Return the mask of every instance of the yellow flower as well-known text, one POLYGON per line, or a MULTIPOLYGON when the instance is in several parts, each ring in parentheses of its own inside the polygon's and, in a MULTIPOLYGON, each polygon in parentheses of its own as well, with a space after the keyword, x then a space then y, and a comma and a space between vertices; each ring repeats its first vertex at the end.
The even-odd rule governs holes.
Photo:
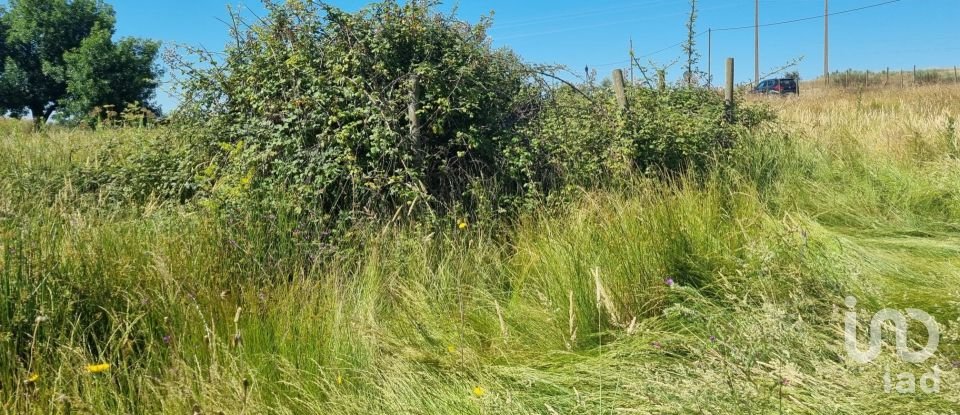
POLYGON ((473 393, 475 396, 479 398, 484 396, 486 392, 486 391, 483 387, 478 385, 473 388, 473 393))
POLYGON ((456 346, 452 345, 448 345, 447 350, 448 352, 452 354, 452 353, 456 353, 456 346))
POLYGON ((106 371, 110 369, 110 364, 106 363, 100 363, 102 364, 98 364, 90 365, 86 366, 86 371, 89 373, 100 373, 106 371))
POLYGON ((336 380, 338 385, 341 385, 343 382, 342 376, 340 375, 338 375, 336 380))
POLYGON ((466 220, 462 220, 458 222, 458 229, 462 229, 461 230, 468 228, 468 224, 466 220))
POLYGON ((39 374, 35 373, 31 373, 27 378, 25 381, 26 384, 31 384, 36 382, 40 378, 39 374))

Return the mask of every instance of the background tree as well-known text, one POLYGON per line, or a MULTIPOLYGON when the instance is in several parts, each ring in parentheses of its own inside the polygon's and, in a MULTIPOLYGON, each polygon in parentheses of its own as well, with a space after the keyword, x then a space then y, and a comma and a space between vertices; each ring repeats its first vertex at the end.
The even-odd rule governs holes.
POLYGON ((62 103, 61 110, 67 117, 83 116, 96 106, 111 105, 119 111, 129 104, 136 104, 157 113, 159 109, 151 104, 160 74, 153 61, 160 49, 159 42, 148 40, 126 38, 116 43, 112 42, 110 31, 98 28, 82 41, 79 47, 65 54, 67 89, 67 94, 62 103))
POLYGON ((156 82, 139 82, 146 78, 155 79, 160 73, 152 64, 157 53, 156 43, 137 40, 126 40, 119 42, 132 58, 119 65, 107 61, 116 57, 117 47, 103 47, 103 41, 112 44, 110 38, 114 32, 115 16, 112 7, 99 0, 10 0, 8 10, 0 10, 0 34, 4 45, 0 51, 5 56, 0 74, 0 110, 15 116, 25 115, 28 109, 38 126, 46 122, 54 111, 67 110, 74 116, 88 112, 104 96, 80 85, 71 86, 70 83, 108 85, 113 101, 134 102, 151 95, 156 82), (86 61, 79 57, 97 50, 98 45, 101 51, 112 52, 98 58, 106 61, 96 70, 76 70, 69 67, 68 54, 74 64, 86 61), (104 65, 116 70, 140 71, 122 75, 107 73, 102 70, 104 65), (92 83, 83 74, 103 76, 101 81, 92 83), (137 79, 133 85, 116 85, 116 82, 137 79), (92 41, 83 49, 85 41, 94 34, 100 37, 92 41), (129 63, 149 61, 146 71, 142 65, 129 63), (71 92, 83 91, 80 97, 72 97, 71 92), (129 94, 118 98, 113 97, 122 92, 129 94), (70 108, 62 107, 69 102, 70 108))
MULTIPOLYGON (((7 37, 8 28, 5 19, 2 17, 7 13, 4 7, 0 6, 0 74, 2 74, 8 54, 8 52, 5 40, 7 37)), ((8 107, 7 102, 10 98, 10 94, 5 89, 4 77, 0 76, 0 112, 1 112, 8 107)))

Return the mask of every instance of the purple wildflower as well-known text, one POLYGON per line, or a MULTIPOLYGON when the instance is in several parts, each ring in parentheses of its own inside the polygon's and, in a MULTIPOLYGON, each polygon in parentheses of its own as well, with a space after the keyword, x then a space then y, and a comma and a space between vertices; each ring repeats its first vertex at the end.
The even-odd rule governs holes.
POLYGON ((669 287, 672 287, 674 284, 675 283, 673 279, 672 278, 668 278, 665 280, 665 284, 669 287))
POLYGON ((168 335, 163 336, 162 340, 165 345, 169 345, 170 344, 172 340, 172 336, 168 334, 168 335))
POLYGON ((709 338, 710 342, 715 343, 717 339, 716 336, 711 335, 709 338))

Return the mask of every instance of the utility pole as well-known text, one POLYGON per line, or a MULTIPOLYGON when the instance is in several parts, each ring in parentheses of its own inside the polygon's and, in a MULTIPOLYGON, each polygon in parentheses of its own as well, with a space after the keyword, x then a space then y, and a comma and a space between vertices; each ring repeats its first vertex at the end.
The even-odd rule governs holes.
POLYGON ((829 42, 828 19, 829 15, 828 2, 830 0, 824 0, 824 71, 823 75, 826 83, 829 84, 829 42))
POLYGON ((754 83, 755 85, 759 83, 759 78, 760 74, 759 67, 759 0, 755 0, 755 72, 754 83))
POLYGON ((708 28, 708 79, 707 79, 709 87, 712 87, 712 28, 708 28))
POLYGON ((620 69, 615 69, 612 74, 613 85, 616 97, 620 110, 625 111, 628 109, 628 105, 626 96, 625 91, 625 83, 623 71, 620 69))
POLYGON ((725 117, 727 122, 731 123, 735 120, 734 83, 734 58, 730 57, 726 59, 725 87, 724 91, 725 103, 725 117))
POLYGON ((629 55, 630 59, 630 81, 631 85, 633 85, 635 81, 634 74, 634 65, 635 55, 633 41, 631 35, 630 40, 630 51, 629 55))

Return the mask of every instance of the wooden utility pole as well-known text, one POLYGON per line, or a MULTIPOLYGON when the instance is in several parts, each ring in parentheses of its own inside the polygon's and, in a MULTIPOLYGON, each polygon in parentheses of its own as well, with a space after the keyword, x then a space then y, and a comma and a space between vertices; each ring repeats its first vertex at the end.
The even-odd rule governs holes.
POLYGON ((823 76, 829 86, 829 31, 828 29, 829 25, 828 21, 829 15, 828 0, 824 0, 824 72, 823 76))
POLYGON ((624 74, 621 69, 615 69, 612 74, 614 89, 619 107, 622 111, 626 111, 628 109, 627 104, 627 100, 625 92, 625 85, 624 74))
POLYGON ((759 0, 755 0, 755 70, 754 85, 758 84, 760 82, 759 75, 760 77, 759 62, 759 0))
POLYGON ((712 28, 708 28, 708 86, 712 88, 712 28))
POLYGON ((634 65, 635 55, 633 41, 631 35, 630 40, 630 82, 632 86, 635 82, 634 71, 634 65))
POLYGON ((726 73, 724 97, 725 101, 726 117, 728 122, 734 122, 734 116, 734 58, 728 57, 726 61, 726 73))

